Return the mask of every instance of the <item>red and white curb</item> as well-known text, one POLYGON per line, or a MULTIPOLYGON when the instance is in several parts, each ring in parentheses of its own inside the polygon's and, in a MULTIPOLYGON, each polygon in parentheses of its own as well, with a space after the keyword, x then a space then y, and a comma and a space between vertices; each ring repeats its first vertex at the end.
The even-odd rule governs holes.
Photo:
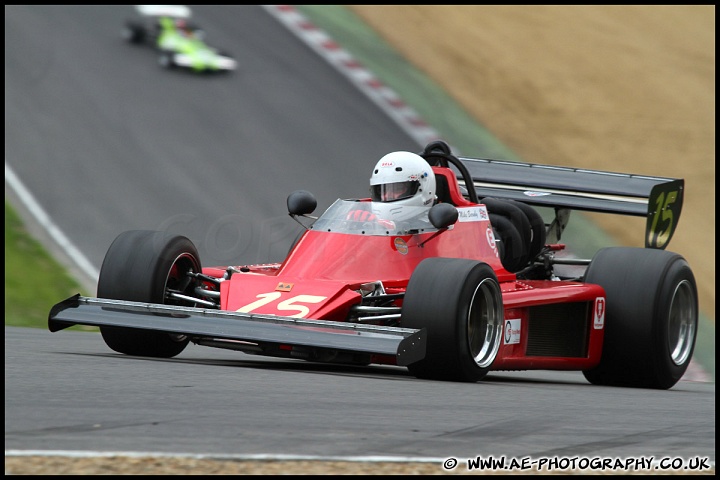
POLYGON ((395 91, 385 85, 348 52, 341 47, 326 33, 317 27, 292 5, 261 5, 267 11, 282 23, 299 38, 344 75, 400 126, 403 130, 423 147, 428 143, 439 139, 440 135, 418 115, 416 111, 405 103, 395 91))

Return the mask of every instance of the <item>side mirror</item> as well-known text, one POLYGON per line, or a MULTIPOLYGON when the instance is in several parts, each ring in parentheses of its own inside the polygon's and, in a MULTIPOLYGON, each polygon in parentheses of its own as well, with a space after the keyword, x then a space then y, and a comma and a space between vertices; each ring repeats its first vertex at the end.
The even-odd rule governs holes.
POLYGON ((428 217, 431 223, 435 228, 440 229, 446 228, 454 224, 458 219, 458 211, 456 207, 448 203, 440 203, 433 206, 428 213, 428 217))
POLYGON ((311 213, 317 208, 317 200, 313 194, 304 190, 298 190, 291 193, 287 198, 287 206, 289 214, 294 216, 297 215, 306 215, 311 213))

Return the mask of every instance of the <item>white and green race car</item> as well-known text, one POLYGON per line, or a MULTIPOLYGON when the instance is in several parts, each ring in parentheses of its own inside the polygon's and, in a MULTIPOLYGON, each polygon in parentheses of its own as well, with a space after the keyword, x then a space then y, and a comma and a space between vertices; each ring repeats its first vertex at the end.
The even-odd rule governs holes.
POLYGON ((159 64, 165 68, 181 68, 199 72, 221 72, 232 71, 236 69, 237 63, 230 55, 215 48, 208 46, 204 41, 204 31, 190 21, 191 12, 187 6, 177 5, 138 5, 136 9, 141 19, 127 20, 122 33, 125 40, 134 44, 145 44, 152 45, 160 51, 159 64))

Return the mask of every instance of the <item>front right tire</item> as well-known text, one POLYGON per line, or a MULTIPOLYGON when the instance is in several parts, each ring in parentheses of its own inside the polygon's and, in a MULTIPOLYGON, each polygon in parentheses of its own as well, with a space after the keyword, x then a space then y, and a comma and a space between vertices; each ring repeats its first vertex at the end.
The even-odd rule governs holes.
POLYGON ((147 36, 147 32, 145 27, 141 24, 134 22, 127 22, 122 31, 122 36, 124 40, 130 43, 139 44, 144 42, 147 36))
MULTIPOLYGON (((104 259, 98 280, 97 297, 102 298, 160 304, 195 306, 194 303, 170 300, 168 296, 169 291, 179 292, 191 297, 198 282, 185 274, 189 272, 200 273, 202 269, 197 250, 193 243, 186 237, 163 232, 136 230, 121 233, 111 245, 104 259)), ((183 351, 190 341, 186 336, 147 330, 102 326, 100 330, 106 344, 114 351, 129 355, 168 358, 174 357, 183 351)))

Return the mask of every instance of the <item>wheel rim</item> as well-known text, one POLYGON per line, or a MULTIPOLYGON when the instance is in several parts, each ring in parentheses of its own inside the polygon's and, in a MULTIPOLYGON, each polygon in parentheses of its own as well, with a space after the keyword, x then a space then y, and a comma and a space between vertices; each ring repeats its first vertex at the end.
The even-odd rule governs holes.
POLYGON ((468 346, 475 362, 480 368, 487 368, 492 364, 498 352, 502 329, 502 310, 498 285, 490 279, 484 279, 477 287, 472 298, 468 315, 467 327, 468 331, 468 346))
POLYGON ((678 284, 673 295, 670 308, 668 327, 668 345, 672 361, 677 365, 683 365, 688 359, 692 351, 693 341, 695 337, 696 319, 697 318, 694 292, 689 282, 686 279, 678 284))
POLYGON ((188 272, 192 272, 199 273, 199 263, 193 255, 184 252, 175 259, 168 273, 165 283, 164 296, 166 304, 180 305, 189 303, 181 300, 172 300, 169 295, 170 291, 175 291, 183 294, 192 295, 194 287, 194 283, 193 278, 187 275, 188 272))
MULTIPOLYGON (((165 304, 176 305, 188 304, 188 302, 170 298, 169 294, 171 290, 183 293, 191 294, 194 287, 194 283, 191 277, 186 274, 190 271, 199 273, 199 263, 193 255, 185 253, 180 255, 175 259, 166 279, 164 291, 165 304)), ((169 334, 174 341, 181 342, 185 340, 188 336, 180 334, 169 334)), ((197 304, 192 304, 187 306, 193 307, 197 304)))

